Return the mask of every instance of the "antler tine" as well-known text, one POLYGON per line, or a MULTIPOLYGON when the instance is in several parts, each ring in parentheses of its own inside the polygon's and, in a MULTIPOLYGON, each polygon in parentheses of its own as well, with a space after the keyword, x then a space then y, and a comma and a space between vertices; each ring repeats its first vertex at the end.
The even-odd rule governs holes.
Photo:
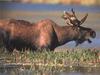
POLYGON ((85 18, 84 16, 82 20, 81 18, 81 20, 80 23, 81 21, 80 25, 84 23, 87 18, 88 14, 88 12, 85 16, 85 18))
POLYGON ((63 19, 68 19, 68 15, 69 16, 71 15, 66 11, 62 12, 64 13, 62 16, 63 19))
POLYGON ((66 13, 65 9, 64 11, 63 11, 65 15, 66 13))
POLYGON ((71 14, 66 11, 64 11, 65 15, 71 16, 71 14))
POLYGON ((63 15, 61 16, 64 20, 65 19, 67 18, 65 17, 66 11, 63 11, 63 15))
POLYGON ((77 19, 76 15, 75 14, 75 10, 74 12, 73 7, 71 10, 75 18, 77 19))
POLYGON ((75 14, 75 10, 74 12, 73 7, 71 10, 73 14, 75 14))

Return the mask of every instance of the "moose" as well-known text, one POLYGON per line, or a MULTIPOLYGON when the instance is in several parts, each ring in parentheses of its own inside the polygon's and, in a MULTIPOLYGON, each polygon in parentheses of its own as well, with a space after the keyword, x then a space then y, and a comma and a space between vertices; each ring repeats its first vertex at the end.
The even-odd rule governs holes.
POLYGON ((71 26, 61 26, 57 24, 53 21, 49 19, 45 19, 40 21, 36 23, 31 23, 27 21, 23 20, 10 19, 8 20, 0 20, 0 35, 3 39, 3 41, 4 45, 9 52, 11 52, 15 49, 20 50, 27 49, 25 50, 29 49, 33 51, 40 50, 40 51, 44 49, 52 51, 54 51, 55 48, 71 41, 75 41, 76 42, 76 46, 83 43, 84 41, 88 41, 89 43, 93 42, 89 39, 97 37, 96 36, 96 32, 90 28, 88 28, 80 26, 83 22, 84 23, 88 15, 86 13, 85 17, 81 18, 83 19, 79 21, 75 15, 74 9, 73 11, 72 9, 72 14, 65 12, 63 16, 64 21, 65 20, 69 20, 70 22, 71 23, 66 22, 71 26))

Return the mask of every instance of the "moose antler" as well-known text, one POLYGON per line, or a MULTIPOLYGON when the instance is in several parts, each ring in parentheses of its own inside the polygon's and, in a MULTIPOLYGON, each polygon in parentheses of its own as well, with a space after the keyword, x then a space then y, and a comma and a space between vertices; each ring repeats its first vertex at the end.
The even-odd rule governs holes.
POLYGON ((77 19, 76 15, 75 14, 75 10, 74 12, 73 7, 71 10, 74 17, 77 19))
POLYGON ((71 25, 73 24, 69 22, 71 22, 71 18, 69 17, 74 16, 66 11, 64 11, 64 15, 63 13, 62 17, 65 21, 66 20, 67 25, 71 25))
POLYGON ((85 16, 85 18, 84 16, 82 20, 81 18, 80 25, 84 23, 87 18, 88 14, 88 12, 85 16))
POLYGON ((66 20, 66 18, 67 20, 69 16, 70 18, 71 14, 67 13, 69 12, 64 11, 64 15, 63 13, 62 18, 66 20))
POLYGON ((84 23, 87 18, 88 14, 84 15, 86 16, 84 17, 80 20, 78 20, 75 14, 75 10, 74 12, 73 7, 71 10, 72 14, 68 13, 69 12, 64 11, 64 13, 62 17, 65 21, 66 19, 66 23, 70 25, 77 26, 79 26, 84 23), (70 20, 70 24, 69 22, 70 20), (69 21, 68 22, 68 20, 69 20, 69 21))

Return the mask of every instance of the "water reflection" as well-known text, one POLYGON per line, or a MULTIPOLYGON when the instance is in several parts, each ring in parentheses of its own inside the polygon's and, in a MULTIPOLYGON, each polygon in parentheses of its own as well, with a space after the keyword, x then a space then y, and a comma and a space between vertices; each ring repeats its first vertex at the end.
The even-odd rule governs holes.
POLYGON ((13 68, 9 67, 11 68, 2 67, 4 68, 0 68, 0 75, 100 75, 100 68, 91 67, 93 68, 84 67, 86 68, 82 67, 75 67, 69 68, 70 67, 63 68, 65 69, 60 71, 54 70, 48 71, 44 70, 46 71, 40 70, 27 69, 23 68, 25 69, 20 68, 16 68, 12 67, 13 68))
POLYGON ((0 68, 0 75, 20 75, 18 69, 16 68, 0 68))

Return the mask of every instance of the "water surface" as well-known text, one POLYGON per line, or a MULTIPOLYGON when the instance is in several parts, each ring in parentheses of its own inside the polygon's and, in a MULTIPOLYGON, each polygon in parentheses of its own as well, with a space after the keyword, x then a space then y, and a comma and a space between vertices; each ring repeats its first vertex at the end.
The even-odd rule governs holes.
POLYGON ((90 68, 86 67, 88 68, 84 67, 86 68, 82 67, 77 67, 75 68, 74 66, 74 69, 72 68, 73 69, 65 68, 65 70, 58 71, 53 69, 54 70, 47 71, 43 70, 45 71, 41 70, 36 70, 26 69, 22 69, 11 67, 7 68, 7 67, 3 68, 0 68, 0 75, 100 75, 100 68, 96 68, 95 67, 93 68, 94 67, 90 68))

